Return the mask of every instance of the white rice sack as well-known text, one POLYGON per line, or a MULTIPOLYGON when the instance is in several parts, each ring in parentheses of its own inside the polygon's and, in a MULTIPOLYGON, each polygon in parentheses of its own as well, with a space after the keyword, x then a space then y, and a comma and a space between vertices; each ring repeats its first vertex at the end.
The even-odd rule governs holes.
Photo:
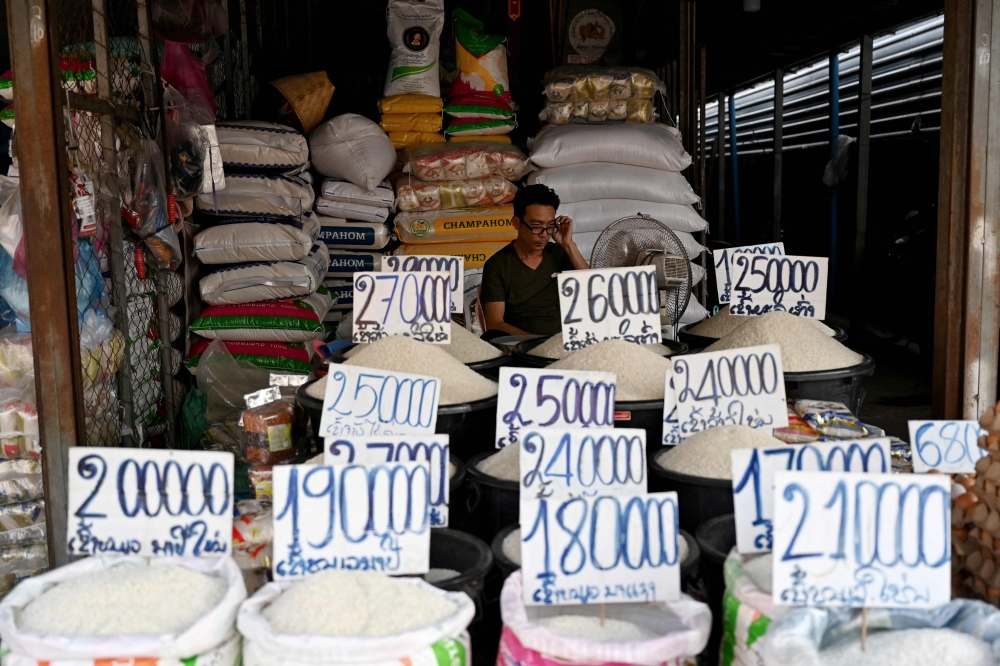
POLYGON ((250 120, 220 122, 215 125, 224 167, 228 170, 250 169, 256 171, 269 171, 284 173, 300 169, 308 163, 309 153, 307 140, 300 132, 290 127, 269 122, 250 120))
POLYGON ((558 194, 563 204, 581 201, 608 199, 624 199, 673 204, 694 204, 701 201, 685 177, 680 173, 630 165, 595 162, 539 170, 528 177, 528 184, 546 184, 558 194))
POLYGON ((389 0, 387 11, 387 34, 391 50, 388 70, 385 81, 384 96, 412 93, 440 97, 439 64, 440 37, 445 23, 444 0, 389 0))
POLYGON ((359 186, 345 180, 326 178, 322 184, 320 194, 322 198, 331 201, 358 204, 381 208, 389 208, 393 205, 395 198, 393 188, 387 181, 383 181, 370 193, 366 187, 359 186))
POLYGON ((328 269, 325 278, 352 278, 355 272, 369 272, 381 270, 382 254, 374 252, 359 252, 337 249, 329 252, 328 269))
POLYGON ((391 234, 391 226, 384 223, 371 224, 352 222, 339 218, 319 216, 320 225, 319 240, 334 249, 371 249, 380 250, 388 244, 391 234))
POLYGON ((315 210, 322 215, 332 218, 342 218, 354 221, 373 223, 382 223, 387 221, 391 209, 384 207, 377 207, 359 203, 335 201, 320 197, 315 204, 315 210))
POLYGON ((263 215, 277 217, 297 217, 312 208, 315 198, 308 171, 296 176, 259 174, 260 173, 239 173, 227 174, 225 188, 214 193, 210 191, 200 194, 196 200, 197 209, 213 214, 229 216, 246 216, 263 215))
MULTIPOLYGON (((589 262, 595 245, 603 230, 598 231, 578 232, 574 232, 573 237, 582 255, 589 262)), ((689 259, 693 260, 698 258, 705 249, 695 238, 692 234, 681 231, 673 231, 688 254, 689 259)), ((621 232, 623 243, 628 232, 621 232)), ((560 206, 560 214, 562 214, 562 206, 560 206)))
POLYGON ((349 310, 353 308, 353 281, 345 279, 334 279, 328 278, 324 280, 324 285, 329 292, 334 301, 330 309, 339 310, 349 310))
POLYGON ((316 243, 307 257, 300 261, 258 262, 234 265, 219 269, 203 277, 199 284, 202 300, 211 305, 239 304, 270 300, 294 298, 307 295, 316 291, 321 284, 329 263, 329 252, 324 244, 316 243))
POLYGON ((0 604, 0 632, 5 648, 36 660, 89 660, 106 659, 110 656, 185 659, 216 648, 231 636, 239 607, 247 595, 241 573, 232 558, 198 558, 192 557, 146 558, 135 556, 94 557, 82 559, 39 576, 23 580, 0 604), (161 599, 156 592, 156 582, 179 567, 191 573, 177 578, 187 583, 164 586, 164 594, 177 597, 175 601, 161 599), (119 570, 136 585, 119 585, 103 571, 119 570), (33 619, 32 606, 36 603, 50 606, 50 610, 33 619), (209 579, 214 604, 206 604, 204 577, 209 579), (37 622, 57 625, 49 633, 38 632, 37 622), (51 601, 67 596, 62 603, 48 604, 45 597, 50 594, 51 601), (79 588, 81 594, 74 604, 72 591, 79 588), (87 580, 107 582, 96 587, 87 580), (147 578, 144 574, 158 569, 153 576, 147 578))
POLYGON ((567 216, 574 220, 574 232, 589 232, 603 230, 615 221, 627 217, 635 216, 639 213, 648 216, 674 231, 699 232, 707 229, 707 221, 699 215, 692 206, 684 204, 661 203, 624 199, 602 199, 560 204, 557 214, 567 216))
MULTIPOLYGON (((386 134, 375 122, 356 114, 343 114, 325 122, 311 133, 309 139, 313 167, 322 175, 345 180, 374 193, 396 164, 396 151, 386 134)), ((435 67, 435 82, 437 76, 435 67)))
POLYGON ((680 320, 680 325, 686 325, 696 323, 705 319, 709 316, 709 312, 697 299, 693 293, 680 320))
POLYGON ((221 218, 219 223, 205 229, 194 237, 194 253, 203 264, 229 264, 259 261, 297 261, 305 258, 318 237, 320 230, 319 217, 310 211, 297 218, 286 219, 250 218, 221 218))
POLYGON ((547 126, 535 137, 530 158, 535 165, 546 168, 593 162, 607 162, 679 172, 691 165, 691 157, 684 149, 680 140, 667 126, 658 124, 622 124, 597 126, 577 125, 547 126))

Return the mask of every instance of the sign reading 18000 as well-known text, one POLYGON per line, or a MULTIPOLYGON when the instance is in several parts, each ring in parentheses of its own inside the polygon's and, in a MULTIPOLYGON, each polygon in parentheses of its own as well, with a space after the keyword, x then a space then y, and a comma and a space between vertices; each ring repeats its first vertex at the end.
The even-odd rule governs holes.
POLYGON ((658 293, 655 268, 651 266, 571 271, 562 273, 557 276, 564 348, 572 352, 611 338, 640 343, 657 343, 661 341, 658 293))
POLYGON ((441 387, 438 378, 341 364, 331 366, 328 374, 318 437, 330 437, 399 434, 434 433, 441 387))
POLYGON ((401 335, 428 343, 447 344, 451 342, 451 328, 452 292, 448 272, 392 273, 367 272, 354 274, 354 290, 355 310, 353 326, 353 342, 358 343, 372 342, 393 335, 401 335))
POLYGON ((738 315, 759 315, 771 311, 782 311, 798 316, 821 319, 825 318, 828 262, 827 258, 785 255, 781 256, 738 254, 733 257, 732 275, 733 283, 729 314, 738 315))
POLYGON ((68 490, 69 518, 67 548, 70 555, 120 555, 209 557, 229 555, 232 540, 234 459, 232 453, 133 449, 73 447, 69 451, 69 477, 68 490))

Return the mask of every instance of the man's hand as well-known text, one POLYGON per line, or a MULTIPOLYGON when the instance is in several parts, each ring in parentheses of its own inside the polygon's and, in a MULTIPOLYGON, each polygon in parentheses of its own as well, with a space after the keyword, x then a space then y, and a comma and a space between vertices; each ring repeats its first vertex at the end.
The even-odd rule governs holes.
POLYGON ((556 243, 560 245, 564 250, 569 251, 570 246, 575 245, 572 238, 572 229, 573 223, 572 219, 566 216, 559 216, 554 221, 558 228, 553 237, 556 243))

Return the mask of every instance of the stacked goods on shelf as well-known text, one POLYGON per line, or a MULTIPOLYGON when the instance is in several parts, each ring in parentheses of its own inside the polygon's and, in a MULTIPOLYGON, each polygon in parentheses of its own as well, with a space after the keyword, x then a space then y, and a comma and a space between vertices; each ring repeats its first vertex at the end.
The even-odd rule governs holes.
POLYGON ((654 123, 657 118, 654 101, 657 92, 665 95, 666 87, 651 70, 634 67, 598 67, 560 66, 549 71, 544 80, 544 93, 546 97, 546 104, 539 116, 542 121, 555 125, 572 124, 654 123))
POLYGON ((320 231, 320 217, 311 211, 314 199, 308 167, 309 149, 304 135, 289 127, 255 120, 217 124, 219 145, 225 171, 225 189, 201 194, 197 199, 202 229, 194 238, 194 256, 211 269, 199 282, 201 298, 208 306, 190 328, 200 338, 192 344, 187 364, 193 373, 212 340, 220 340, 235 358, 272 371, 308 374, 311 348, 307 343, 324 335, 323 319, 332 304, 329 293, 321 284, 329 262, 326 246, 317 241, 320 231))
POLYGON ((413 144, 442 142, 446 139, 442 133, 443 122, 442 117, 443 101, 440 97, 418 94, 405 94, 385 97, 378 102, 381 115, 380 126, 387 134, 395 149, 401 150, 413 144))
POLYGON ((486 34, 484 23, 460 8, 456 8, 453 13, 455 36, 455 50, 458 72, 448 91, 448 104, 443 108, 450 121, 444 131, 449 140, 480 136, 495 136, 506 137, 516 126, 514 107, 509 88, 506 50, 504 46, 507 37, 486 34))
MULTIPOLYGON (((323 123, 309 137, 314 168, 325 177, 315 207, 320 227, 318 238, 328 248, 329 256, 324 283, 337 297, 336 308, 325 317, 330 324, 341 321, 352 302, 352 279, 355 272, 380 271, 382 253, 388 252, 391 230, 388 222, 394 201, 393 189, 385 179, 396 165, 397 157, 392 141, 376 123, 356 114, 343 114, 323 123)), ((401 98, 416 98, 424 95, 400 95, 401 98)))
MULTIPOLYGON (((536 136, 530 159, 540 169, 529 177, 528 184, 546 184, 560 196, 561 204, 558 213, 574 219, 574 239, 588 261, 600 234, 614 221, 641 213, 661 222, 678 236, 692 262, 705 250, 694 235, 706 231, 707 223, 693 207, 701 201, 681 173, 691 164, 691 157, 684 149, 675 129, 657 123, 613 123, 606 119, 603 124, 546 125, 536 136)), ((662 85, 651 72, 605 68, 612 72, 632 72, 628 77, 624 74, 590 75, 566 83, 566 88, 555 86, 563 77, 552 77, 545 89, 549 98, 570 95, 578 89, 589 95, 626 94, 606 85, 620 78, 624 89, 628 89, 626 82, 641 80, 643 94, 661 89, 662 85)), ((680 322, 692 323, 705 318, 708 312, 692 298, 680 322)), ((693 284, 705 278, 704 269, 692 263, 693 284)), ((586 68, 592 72, 602 68, 586 68)))

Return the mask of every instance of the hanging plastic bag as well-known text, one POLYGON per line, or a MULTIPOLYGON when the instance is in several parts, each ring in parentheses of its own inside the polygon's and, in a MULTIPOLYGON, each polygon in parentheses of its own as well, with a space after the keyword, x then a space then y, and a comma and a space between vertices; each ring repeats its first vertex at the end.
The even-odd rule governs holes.
POLYGON ((166 110, 166 125, 171 177, 174 185, 173 192, 178 201, 189 199, 202 192, 223 189, 225 185, 222 159, 214 124, 214 115, 209 107, 191 102, 172 86, 166 84, 163 96, 163 103, 166 110))
POLYGON ((169 219, 162 156, 153 140, 143 138, 142 149, 137 158, 136 171, 133 190, 134 198, 130 207, 122 206, 122 214, 146 245, 152 261, 157 268, 175 270, 181 259, 181 249, 177 233, 169 219))
POLYGON ((23 279, 27 277, 25 253, 23 238, 23 227, 22 210, 19 192, 19 179, 0 176, 0 245, 14 261, 12 266, 15 273, 23 279))
POLYGON ((162 79, 180 92, 183 97, 191 103, 210 109, 213 122, 218 111, 218 105, 213 94, 205 72, 205 63, 196 57, 185 44, 169 41, 164 41, 163 52, 160 71, 162 79))

